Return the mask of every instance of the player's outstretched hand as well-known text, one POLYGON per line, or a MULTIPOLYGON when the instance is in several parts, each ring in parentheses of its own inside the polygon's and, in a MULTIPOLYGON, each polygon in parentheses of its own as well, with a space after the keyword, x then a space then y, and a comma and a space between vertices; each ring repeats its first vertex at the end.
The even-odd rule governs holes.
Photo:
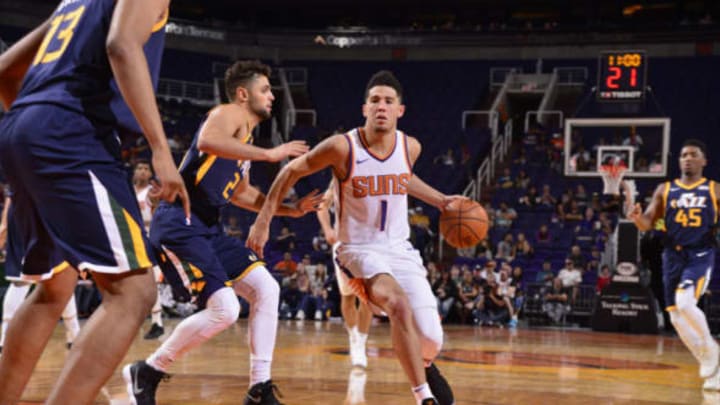
POLYGON ((443 210, 445 209, 451 204, 456 201, 463 200, 469 200, 469 197, 461 195, 444 195, 441 204, 440 208, 443 210))
POLYGON ((637 217, 638 219, 642 213, 642 208, 640 203, 636 203, 633 205, 627 206, 626 209, 626 217, 627 219, 632 221, 636 221, 637 217))
POLYGON ((152 186, 149 194, 151 198, 158 198, 173 203, 178 197, 182 202, 186 217, 189 222, 190 214, 190 200, 184 182, 175 165, 169 152, 167 153, 154 153, 152 160, 156 180, 151 182, 152 186))
POLYGON ((294 157, 299 156, 309 151, 309 147, 305 141, 291 141, 278 146, 269 150, 270 156, 269 161, 274 162, 280 161, 288 157, 294 157))
POLYGON ((269 235, 269 224, 258 224, 257 220, 250 228, 246 242, 246 247, 252 250, 262 259, 264 258, 264 247, 268 239, 269 235))
POLYGON ((324 202, 324 193, 320 194, 318 189, 316 189, 311 192, 304 196, 304 197, 297 201, 296 206, 296 213, 292 217, 300 217, 310 212, 314 212, 319 210, 321 206, 324 202))

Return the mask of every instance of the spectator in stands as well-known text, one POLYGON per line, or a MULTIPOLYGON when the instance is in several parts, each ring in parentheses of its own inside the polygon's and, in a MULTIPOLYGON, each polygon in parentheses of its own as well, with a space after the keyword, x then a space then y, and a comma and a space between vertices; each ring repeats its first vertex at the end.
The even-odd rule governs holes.
POLYGON ((516 188, 521 189, 526 189, 530 186, 530 182, 531 180, 524 169, 520 169, 515 180, 514 184, 516 188))
POLYGON ((287 252, 291 252, 295 250, 295 242, 296 234, 290 230, 287 226, 283 226, 281 229, 280 235, 277 236, 275 240, 275 249, 279 251, 287 252))
MULTIPOLYGON (((308 265, 303 267, 304 271, 298 270, 298 274, 306 273, 309 281, 309 292, 303 298, 301 305, 304 317, 313 315, 315 320, 323 320, 326 304, 327 293, 324 289, 327 277, 326 266, 321 263, 317 265, 308 265)), ((303 258, 303 262, 309 262, 309 255, 303 258)))
POLYGON ((502 240, 498 244, 497 249, 496 258, 508 261, 512 261, 515 256, 515 248, 514 239, 512 233, 508 232, 504 236, 502 240))
POLYGON ((592 208, 595 213, 601 212, 602 208, 600 197, 599 193, 595 192, 593 192, 589 203, 589 207, 592 208))
POLYGON ((427 272, 427 276, 430 286, 434 285, 436 281, 440 278, 440 272, 435 262, 430 261, 426 265, 427 272))
POLYGON ((563 288, 570 293, 570 302, 573 303, 577 297, 579 291, 579 287, 582 281, 582 274, 579 268, 574 267, 572 260, 568 258, 565 262, 565 265, 558 273, 557 279, 561 281, 563 288))
POLYGON ((630 134, 622 140, 622 146, 632 146, 636 153, 642 147, 643 143, 642 137, 637 133, 636 128, 634 126, 630 128, 630 134))
POLYGON ((561 321, 570 309, 568 302, 568 295, 563 287, 563 284, 559 277, 553 280, 552 286, 548 292, 543 296, 543 310, 546 314, 553 322, 555 324, 560 324, 561 321))
POLYGON ((557 203, 557 199, 552 195, 550 187, 548 184, 544 184, 542 190, 540 197, 539 203, 544 206, 548 208, 554 207, 557 203))
MULTIPOLYGON (((310 254, 305 254, 300 262, 297 266, 298 271, 302 269, 307 276, 312 280, 314 276, 317 269, 317 265, 312 263, 310 254)), ((324 282, 324 278, 319 284, 322 285, 324 282)))
POLYGON ((516 287, 512 285, 513 281, 510 274, 509 264, 506 269, 504 265, 499 275, 498 286, 497 288, 498 294, 505 302, 505 308, 507 308, 509 317, 508 326, 512 328, 517 327, 517 319, 512 315, 516 313, 514 303, 516 295, 516 287))
POLYGON ((512 299, 513 309, 511 313, 511 323, 517 324, 518 316, 522 308, 524 302, 525 296, 523 278, 523 269, 518 266, 513 268, 511 276, 511 281, 510 285, 512 289, 510 291, 513 295, 512 299))
POLYGON ((497 180, 496 187, 502 189, 508 189, 513 188, 514 184, 510 168, 504 168, 502 173, 497 180))
POLYGON ((518 203, 523 206, 528 208, 532 208, 540 203, 540 197, 537 190, 535 186, 532 185, 527 188, 526 194, 519 198, 518 203))
POLYGON ((492 206, 490 202, 488 202, 484 204, 484 208, 487 214, 488 218, 488 222, 489 228, 493 227, 495 223, 495 211, 496 211, 492 206))
POLYGON ((605 288, 610 284, 611 280, 611 273, 609 265, 603 265, 601 269, 598 277, 596 283, 596 293, 601 294, 605 288))
POLYGON ((476 254, 476 246, 469 246, 465 248, 456 248, 457 256, 467 258, 474 258, 476 254))
POLYGON ((238 218, 234 215, 229 215, 227 223, 224 227, 224 233, 229 236, 234 237, 238 239, 243 240, 244 236, 244 233, 242 229, 238 224, 238 218))
POLYGON ((503 296, 500 293, 498 286, 498 282, 493 278, 489 278, 484 286, 483 291, 484 302, 481 310, 476 310, 474 317, 477 318, 479 323, 483 325, 492 326, 505 324, 509 319, 509 311, 507 303, 503 296))
POLYGON ((530 243, 527 239, 524 233, 521 232, 517 234, 517 238, 514 249, 515 254, 515 258, 520 258, 527 259, 532 257, 534 253, 534 249, 530 243))
POLYGON ((500 278, 499 277, 496 271, 497 263, 495 260, 489 260, 485 265, 484 269, 480 272, 480 276, 481 280, 485 280, 492 279, 496 281, 500 278))
POLYGON ((580 208, 583 209, 588 206, 589 200, 589 196, 583 184, 577 184, 573 199, 575 200, 580 208))
POLYGON ((542 224, 536 234, 535 237, 536 244, 546 246, 552 243, 553 239, 547 224, 542 224))
POLYGON ((552 283, 555 278, 555 274, 552 270, 552 264, 549 260, 545 260, 540 271, 536 275, 536 280, 535 278, 536 283, 540 283, 544 285, 543 286, 548 288, 551 287, 552 283))
POLYGON ((583 220, 583 215, 578 204, 576 200, 571 200, 569 204, 569 209, 565 213, 565 222, 574 222, 583 220))
POLYGON ((326 263, 331 260, 332 254, 332 247, 330 243, 326 238, 324 233, 322 229, 320 229, 318 235, 314 236, 312 241, 313 251, 313 255, 316 261, 321 261, 326 263))
POLYGON ((280 310, 279 312, 282 319, 294 319, 298 313, 303 296, 302 292, 298 289, 298 283, 297 279, 293 277, 288 277, 288 286, 282 289, 280 300, 280 310))
POLYGON ((508 229, 512 227, 513 222, 517 217, 517 212, 513 208, 509 207, 506 202, 501 202, 500 207, 496 210, 495 215, 495 226, 504 229, 508 229))
POLYGON ((440 278, 433 286, 433 290, 437 298, 438 304, 438 308, 440 316, 443 321, 447 318, 458 296, 458 288, 456 283, 451 278, 450 272, 443 271, 440 278))
POLYGON ((430 227, 430 218, 423 212, 423 208, 421 205, 417 205, 412 211, 413 212, 409 219, 411 230, 411 240, 415 248, 424 256, 427 246, 431 243, 434 233, 430 227))
POLYGON ((585 267, 585 272, 595 274, 599 274, 601 269, 600 265, 601 255, 600 251, 597 247, 593 246, 591 250, 590 256, 585 267))
POLYGON ((304 268, 299 266, 296 272, 292 277, 297 281, 297 287, 301 294, 301 297, 297 313, 296 314, 295 319, 299 320, 303 320, 306 318, 306 314, 302 306, 306 303, 306 297, 312 293, 310 279, 304 268))
POLYGON ((583 254, 579 245, 573 245, 567 258, 572 261, 573 267, 580 270, 584 270, 586 267, 587 261, 584 254, 583 254))
POLYGON ((275 264, 273 271, 276 277, 279 276, 283 278, 292 276, 297 272, 298 263, 292 258, 292 254, 289 252, 285 252, 283 255, 283 260, 275 264))
POLYGON ((488 260, 492 260, 494 256, 494 249, 489 238, 484 238, 479 244, 475 246, 475 257, 480 258, 485 258, 488 260))
POLYGON ((462 280, 459 286, 458 297, 458 305, 460 320, 460 324, 465 324, 475 307, 475 301, 479 293, 478 286, 474 279, 471 271, 468 270, 463 272, 462 280))
MULTIPOLYGON (((518 153, 516 157, 514 158, 512 162, 514 166, 517 166, 522 167, 526 166, 528 161, 527 158, 526 153, 524 148, 521 148, 518 153)), ((524 140, 528 138, 527 136, 524 140)))

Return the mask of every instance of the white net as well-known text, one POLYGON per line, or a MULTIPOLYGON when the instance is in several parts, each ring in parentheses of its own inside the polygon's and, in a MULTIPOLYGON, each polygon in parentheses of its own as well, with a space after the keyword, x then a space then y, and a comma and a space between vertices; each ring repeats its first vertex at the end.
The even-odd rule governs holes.
POLYGON ((620 165, 605 165, 600 167, 600 171, 603 182, 604 183, 603 194, 620 195, 620 185, 624 175, 627 169, 627 167, 620 165))

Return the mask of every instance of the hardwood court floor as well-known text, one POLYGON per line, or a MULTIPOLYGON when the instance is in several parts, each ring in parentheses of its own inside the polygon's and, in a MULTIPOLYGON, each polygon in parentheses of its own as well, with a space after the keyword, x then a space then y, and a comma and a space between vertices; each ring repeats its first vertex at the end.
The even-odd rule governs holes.
MULTIPOLYGON (((681 404, 720 403, 720 394, 703 394, 695 362, 677 338, 660 336, 640 336, 582 331, 523 329, 516 330, 451 326, 446 328, 446 347, 437 363, 453 386, 458 404, 681 404)), ((374 326, 369 340, 369 363, 366 374, 356 370, 352 376, 357 382, 366 379, 363 402, 347 402, 348 384, 352 373, 347 354, 347 336, 342 324, 310 321, 280 321, 273 376, 284 396, 285 404, 351 404, 413 405, 409 385, 392 354, 388 324, 374 326)), ((247 322, 243 319, 231 328, 189 354, 173 366, 171 380, 161 384, 158 393, 158 404, 241 404, 247 389, 249 367, 246 344, 247 322)), ((59 325, 25 393, 25 404, 41 403, 58 373, 66 354, 63 341, 64 329, 59 325)), ((98 404, 127 404, 128 400, 119 368, 98 397, 98 404)), ((142 340, 142 335, 149 327, 147 321, 123 363, 148 356, 160 342, 142 340)), ((168 321, 166 331, 175 326, 177 321, 168 321)))

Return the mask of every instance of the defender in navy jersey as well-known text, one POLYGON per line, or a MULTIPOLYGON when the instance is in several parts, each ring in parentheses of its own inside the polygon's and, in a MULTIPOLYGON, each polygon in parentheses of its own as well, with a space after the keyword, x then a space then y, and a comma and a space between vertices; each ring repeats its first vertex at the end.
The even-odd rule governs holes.
POLYGON ((671 321, 681 339, 700 363, 700 376, 705 379, 703 389, 720 391, 720 351, 718 345, 710 333, 705 315, 697 306, 697 302, 707 289, 715 262, 716 230, 718 219, 718 197, 720 190, 718 183, 703 177, 703 169, 706 165, 706 146, 700 141, 691 139, 685 141, 680 153, 681 178, 663 183, 656 188, 652 200, 643 214, 639 203, 629 209, 628 218, 634 221, 640 231, 649 231, 657 220, 664 219, 666 231, 665 246, 662 257, 665 298, 671 321))
MULTIPOLYGON (((180 197, 189 216, 189 198, 171 156, 153 94, 163 46, 164 27, 168 14, 169 0, 63 0, 48 20, 0 56, 0 100, 8 111, 0 122, 0 161, 14 192, 15 216, 24 247, 22 277, 36 278, 50 269, 52 252, 56 252, 75 269, 90 271, 103 293, 103 302, 81 333, 47 401, 51 404, 70 399, 81 404, 93 400, 125 353, 154 300, 152 276, 148 270, 153 262, 136 199, 121 162, 117 131, 133 127, 142 129, 153 152, 153 164, 160 186, 153 192, 157 197, 171 202, 180 197)), ((64 270, 43 281, 24 303, 10 325, 4 354, 0 359, 0 398, 12 402, 17 401, 76 283, 77 275, 73 270, 64 270)))
MULTIPOLYGON (((270 372, 278 319, 279 286, 255 253, 237 239, 224 234, 219 220, 221 207, 231 204, 258 212, 266 196, 249 184, 250 160, 261 160, 273 162, 305 153, 308 149, 304 142, 293 141, 269 150, 252 146, 252 130, 263 120, 269 118, 274 98, 269 81, 270 68, 256 61, 240 61, 232 65, 225 74, 226 91, 230 102, 214 108, 201 125, 179 168, 192 202, 191 220, 187 225, 181 205, 162 202, 154 214, 150 229, 151 242, 157 249, 169 249, 192 270, 186 274, 177 274, 173 267, 163 266, 170 283, 183 283, 198 296, 198 304, 202 310, 183 320, 164 343, 145 360, 126 365, 123 372, 130 396, 139 404, 153 404, 159 379, 180 356, 233 324, 237 319, 240 309, 236 294, 250 302, 249 328, 250 364, 250 387, 245 403, 271 405, 280 404, 275 397, 270 372)), ((280 214, 298 217, 316 209, 323 198, 315 192, 301 199, 296 206, 283 207, 280 214)))

